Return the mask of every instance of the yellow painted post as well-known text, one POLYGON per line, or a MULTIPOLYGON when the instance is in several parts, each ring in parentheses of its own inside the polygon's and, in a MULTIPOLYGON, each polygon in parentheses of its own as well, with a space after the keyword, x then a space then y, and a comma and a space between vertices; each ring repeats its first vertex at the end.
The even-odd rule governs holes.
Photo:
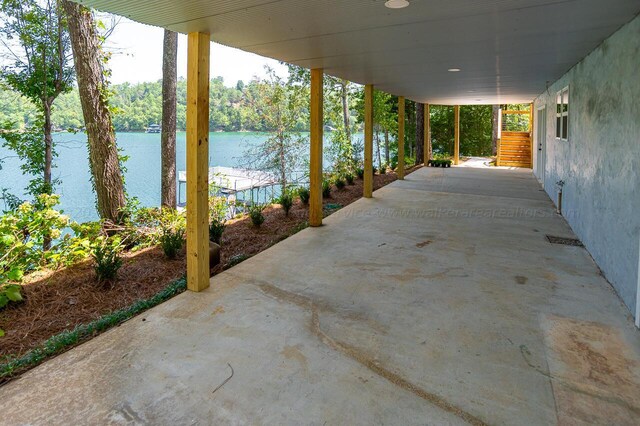
POLYGON ((454 119, 455 123, 454 128, 454 157, 453 161, 454 165, 459 165, 459 155, 460 133, 460 106, 456 105, 454 108, 454 119))
POLYGON ((309 215, 309 225, 314 227, 322 225, 323 214, 322 195, 322 167, 323 161, 322 157, 323 143, 323 69, 311 69, 311 76, 310 122, 310 184, 309 215))
POLYGON ((365 86, 365 117, 364 156, 364 171, 363 196, 371 199, 373 190, 373 85, 369 84, 365 86))
POLYGON ((201 291, 209 287, 209 250, 208 227, 208 178, 209 124, 209 74, 210 52, 210 35, 205 33, 189 33, 188 39, 187 77, 186 146, 187 196, 187 288, 192 291, 201 291))
POLYGON ((405 98, 399 95, 398 100, 398 156, 397 173, 398 179, 404 179, 405 173, 404 144, 405 122, 405 98))
POLYGON ((534 142, 534 110, 533 112, 534 105, 532 102, 530 105, 529 118, 529 122, 530 130, 529 134, 530 150, 530 166, 533 170, 533 162, 534 148, 533 150, 534 142))
POLYGON ((431 154, 430 149, 431 145, 430 119, 430 106, 427 102, 424 106, 424 138, 423 157, 424 155, 423 162, 424 166, 427 166, 431 154))

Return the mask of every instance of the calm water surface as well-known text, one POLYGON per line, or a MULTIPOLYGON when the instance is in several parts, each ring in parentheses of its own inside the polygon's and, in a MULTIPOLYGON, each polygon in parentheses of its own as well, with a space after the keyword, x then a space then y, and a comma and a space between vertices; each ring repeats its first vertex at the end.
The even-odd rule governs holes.
MULTIPOLYGON (((81 133, 75 134, 62 133, 54 135, 58 157, 54 160, 56 167, 53 171, 54 176, 62 180, 55 192, 61 195, 61 207, 73 220, 80 221, 96 220, 98 216, 95 207, 95 198, 91 184, 86 141, 86 136, 81 133)), ((118 145, 129 158, 125 164, 126 170, 125 176, 127 192, 132 196, 137 197, 143 206, 157 206, 160 202, 160 134, 132 133, 117 133, 118 145)), ((235 167, 242 164, 242 157, 247 148, 264 140, 269 135, 261 133, 210 133, 210 165, 235 167)), ((23 195, 23 190, 30 178, 22 175, 19 162, 8 149, 0 147, 0 158, 4 158, 0 175, 0 188, 6 188, 16 195, 23 195)), ((177 170, 186 170, 185 132, 177 132, 177 170)))
MULTIPOLYGON (((74 134, 60 133, 54 135, 58 156, 54 161, 56 167, 53 171, 54 177, 61 179, 62 183, 56 189, 56 193, 61 194, 61 209, 74 220, 80 222, 98 219, 95 207, 95 198, 91 184, 86 141, 86 136, 82 133, 74 134)), ((137 197, 143 206, 157 206, 160 202, 160 134, 132 133, 117 133, 118 145, 129 158, 126 164, 126 188, 129 195, 137 197)), ((231 132, 220 133, 210 133, 209 166, 219 166, 238 167, 242 165, 243 154, 249 147, 265 140, 269 134, 261 133, 231 132)), ((19 162, 11 151, 0 147, 0 158, 4 158, 0 175, 0 188, 7 188, 10 192, 23 197, 23 189, 28 184, 29 176, 22 176, 19 162)), ((186 132, 177 132, 177 167, 178 171, 186 169, 186 132)), ((0 209, 4 207, 0 202, 0 209)))

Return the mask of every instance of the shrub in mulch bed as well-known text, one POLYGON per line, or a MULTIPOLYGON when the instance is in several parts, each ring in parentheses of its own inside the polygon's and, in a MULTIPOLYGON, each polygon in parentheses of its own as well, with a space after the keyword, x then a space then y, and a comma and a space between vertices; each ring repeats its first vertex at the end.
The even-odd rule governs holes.
MULTIPOLYGON (((0 311, 0 327, 6 331, 6 335, 0 339, 0 384, 40 362, 50 356, 61 352, 183 291, 184 282, 180 280, 187 268, 183 253, 173 260, 166 258, 158 246, 133 253, 123 254, 123 264, 115 281, 100 284, 96 282, 92 261, 86 261, 61 270, 35 273, 27 278, 23 290, 24 302, 0 311)), ((260 252, 306 227, 308 219, 308 206, 296 199, 286 217, 281 207, 271 206, 263 210, 264 221, 259 228, 254 227, 248 217, 228 221, 221 239, 221 262, 210 273, 214 275, 260 252)), ((353 185, 348 185, 338 192, 332 187, 331 198, 324 202, 327 206, 341 208, 361 198, 363 189, 363 179, 355 179, 353 185)), ((397 179, 393 171, 382 175, 374 175, 374 189, 378 189, 397 179)), ((334 212, 337 208, 326 208, 325 215, 334 212)))

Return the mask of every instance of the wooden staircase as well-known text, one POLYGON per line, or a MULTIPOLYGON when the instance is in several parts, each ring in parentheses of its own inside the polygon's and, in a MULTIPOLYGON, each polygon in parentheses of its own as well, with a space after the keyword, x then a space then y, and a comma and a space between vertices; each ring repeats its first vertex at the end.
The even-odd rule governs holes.
POLYGON ((501 138, 499 143, 498 152, 497 165, 500 166, 532 168, 532 149, 531 136, 530 132, 502 132, 501 138))
POLYGON ((501 109, 500 122, 501 134, 498 141, 496 165, 500 166, 529 168, 533 168, 533 149, 532 140, 533 118, 533 104, 530 104, 528 110, 516 109, 507 109, 508 105, 505 105, 505 109, 501 109))

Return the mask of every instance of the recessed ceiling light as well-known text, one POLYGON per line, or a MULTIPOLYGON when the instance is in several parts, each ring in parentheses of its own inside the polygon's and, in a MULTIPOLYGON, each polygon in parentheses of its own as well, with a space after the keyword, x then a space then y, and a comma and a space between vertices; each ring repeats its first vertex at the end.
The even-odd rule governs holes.
POLYGON ((407 7, 410 4, 408 0, 388 0, 384 3, 386 7, 392 9, 399 9, 407 7))
POLYGON ((475 93, 475 90, 468 90, 467 93, 475 93))
POLYGON ((450 72, 459 72, 462 70, 458 68, 451 68, 447 70, 450 72))

